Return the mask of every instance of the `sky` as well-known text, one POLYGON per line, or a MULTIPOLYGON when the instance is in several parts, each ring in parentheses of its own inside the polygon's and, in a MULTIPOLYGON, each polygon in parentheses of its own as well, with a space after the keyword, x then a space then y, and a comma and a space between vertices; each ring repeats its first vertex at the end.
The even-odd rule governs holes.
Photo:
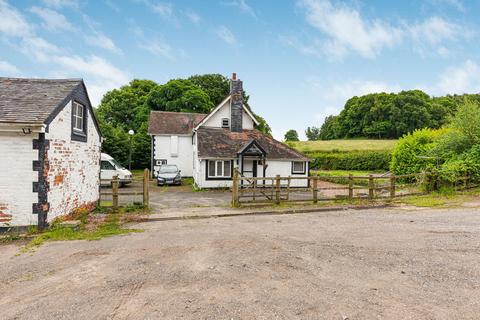
POLYGON ((229 77, 235 71, 244 84, 252 109, 268 121, 276 138, 281 139, 287 130, 296 129, 302 139, 307 126, 320 126, 327 115, 339 113, 350 96, 377 92, 398 92, 402 90, 421 89, 431 95, 478 93, 480 89, 480 44, 479 25, 480 1, 453 0, 393 1, 357 0, 141 0, 0 0, 0 76, 48 78, 84 78, 93 104, 97 106, 105 92, 126 84, 133 79, 150 79, 159 83, 196 74, 219 73, 229 77))

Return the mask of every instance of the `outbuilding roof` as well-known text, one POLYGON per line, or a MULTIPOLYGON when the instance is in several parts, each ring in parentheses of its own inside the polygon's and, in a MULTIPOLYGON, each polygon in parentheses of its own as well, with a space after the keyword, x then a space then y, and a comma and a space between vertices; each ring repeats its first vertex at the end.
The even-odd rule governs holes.
POLYGON ((58 107, 63 106, 68 98, 77 86, 83 85, 82 79, 33 79, 11 78, 0 77, 0 122, 39 124, 45 123, 58 107))
POLYGON ((193 129, 207 116, 206 114, 175 112, 155 111, 150 112, 148 133, 153 135, 158 134, 192 134, 193 129))
POLYGON ((228 158, 226 159, 236 158, 238 153, 247 145, 254 141, 265 151, 267 159, 288 160, 309 161, 308 157, 300 153, 286 145, 264 134, 257 130, 244 130, 241 132, 232 132, 227 129, 219 128, 212 128, 202 127, 197 130, 198 152, 199 158, 228 158))

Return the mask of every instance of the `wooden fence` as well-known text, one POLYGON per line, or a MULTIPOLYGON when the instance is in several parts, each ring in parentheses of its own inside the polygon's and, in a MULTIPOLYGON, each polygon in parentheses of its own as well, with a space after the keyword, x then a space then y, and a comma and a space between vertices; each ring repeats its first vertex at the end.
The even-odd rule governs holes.
POLYGON ((287 177, 282 177, 278 175, 274 177, 257 177, 253 178, 241 176, 236 169, 233 176, 232 193, 232 205, 236 207, 243 203, 274 203, 279 204, 283 202, 310 202, 317 203, 318 201, 348 199, 367 199, 392 198, 421 193, 419 186, 420 182, 425 178, 421 174, 380 176, 376 175, 362 176, 348 176, 348 184, 345 184, 345 177, 324 177, 320 176, 298 177, 291 176, 287 177), (302 184, 302 187, 294 186, 302 184), (338 179, 338 183, 334 182, 338 179))
POLYGON ((145 169, 141 181, 141 188, 135 184, 135 179, 132 183, 132 188, 126 188, 125 190, 121 190, 119 181, 118 176, 114 176, 111 180, 101 180, 101 182, 107 182, 109 185, 109 187, 100 187, 100 201, 102 200, 102 196, 106 196, 111 197, 111 206, 114 210, 118 209, 120 202, 132 203, 136 202, 131 197, 142 196, 142 204, 148 206, 149 204, 149 189, 150 173, 149 169, 145 169), (122 198, 127 199, 126 201, 122 201, 121 197, 122 198))

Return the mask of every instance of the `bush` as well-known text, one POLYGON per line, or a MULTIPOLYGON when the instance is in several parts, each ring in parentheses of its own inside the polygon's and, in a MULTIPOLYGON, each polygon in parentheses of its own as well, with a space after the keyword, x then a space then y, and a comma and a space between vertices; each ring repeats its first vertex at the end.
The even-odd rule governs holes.
POLYGON ((311 168, 319 170, 363 170, 367 171, 388 170, 392 155, 390 151, 356 151, 354 152, 319 152, 308 155, 312 158, 311 168))
POLYGON ((438 137, 447 133, 448 131, 444 129, 435 130, 431 129, 420 129, 422 130, 417 130, 402 137, 397 143, 393 152, 390 168, 393 173, 397 175, 409 174, 422 172, 429 168, 434 167, 438 161, 431 151, 436 147, 438 141, 438 137))

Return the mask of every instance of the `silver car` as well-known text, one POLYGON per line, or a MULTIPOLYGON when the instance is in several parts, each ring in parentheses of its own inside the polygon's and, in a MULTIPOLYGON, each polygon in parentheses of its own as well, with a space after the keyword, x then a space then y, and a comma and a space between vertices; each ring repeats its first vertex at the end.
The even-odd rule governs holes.
POLYGON ((162 165, 158 171, 157 174, 157 184, 158 186, 167 185, 181 185, 181 172, 176 165, 162 165))

